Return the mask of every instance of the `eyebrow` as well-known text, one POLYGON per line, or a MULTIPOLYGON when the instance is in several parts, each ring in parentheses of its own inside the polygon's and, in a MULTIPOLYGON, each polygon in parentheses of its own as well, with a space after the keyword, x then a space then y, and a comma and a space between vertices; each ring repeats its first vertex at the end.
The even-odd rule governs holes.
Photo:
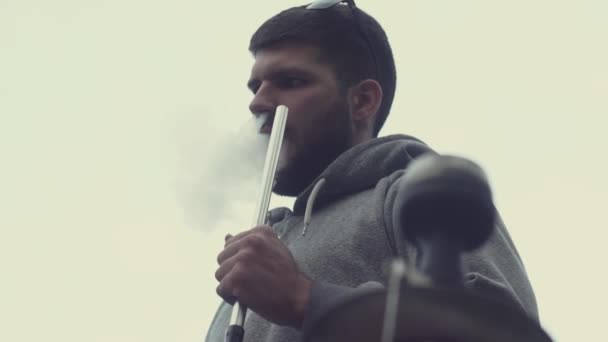
MULTIPOLYGON (((276 78, 278 76, 290 75, 301 76, 310 76, 314 74, 306 69, 296 66, 289 66, 287 67, 280 67, 276 69, 270 71, 269 76, 270 79, 276 78)), ((247 81, 247 87, 252 91, 256 90, 255 89, 261 82, 259 79, 254 77, 247 81)))

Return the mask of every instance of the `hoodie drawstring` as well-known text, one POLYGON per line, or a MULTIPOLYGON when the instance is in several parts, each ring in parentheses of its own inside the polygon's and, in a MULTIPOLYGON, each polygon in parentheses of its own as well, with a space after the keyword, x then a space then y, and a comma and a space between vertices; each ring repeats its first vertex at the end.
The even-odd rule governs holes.
POLYGON ((304 226, 302 232, 302 237, 306 234, 308 227, 310 224, 314 203, 319 192, 323 186, 325 182, 325 178, 321 178, 315 185, 312 190, 310 195, 307 200, 304 217, 304 226))

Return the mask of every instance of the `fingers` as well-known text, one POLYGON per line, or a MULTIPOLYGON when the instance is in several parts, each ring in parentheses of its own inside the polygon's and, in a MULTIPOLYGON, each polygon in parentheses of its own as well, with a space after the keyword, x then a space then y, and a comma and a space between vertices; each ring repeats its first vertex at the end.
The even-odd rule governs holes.
POLYGON ((234 272, 240 275, 242 269, 246 269, 250 267, 254 258, 256 257, 256 253, 253 248, 247 247, 239 249, 237 244, 233 244, 222 252, 227 254, 218 257, 221 261, 219 263, 219 267, 215 273, 215 278, 221 282, 230 272, 234 272), (234 267, 238 265, 238 269, 234 267), (225 256, 230 255, 229 257, 225 256))
POLYGON ((222 264, 218 270, 216 271, 215 276, 219 283, 216 289, 217 294, 224 299, 227 303, 233 304, 236 299, 235 290, 235 274, 230 274, 231 271, 236 271, 236 278, 238 279, 241 275, 238 267, 234 269, 236 259, 233 257, 222 264))
POLYGON ((225 237, 225 242, 224 247, 228 246, 229 244, 237 241, 250 232, 250 230, 239 233, 235 236, 234 236, 231 234, 227 234, 225 237))
POLYGON ((238 235, 234 237, 218 255, 217 260, 218 264, 221 265, 231 258, 235 257, 238 252, 240 255, 241 260, 247 260, 249 257, 253 257, 255 253, 258 253, 262 252, 265 244, 265 237, 261 235, 253 232, 239 237, 238 235))
POLYGON ((245 284, 253 278, 249 273, 255 268, 256 260, 263 258, 265 253, 270 249, 271 239, 278 239, 273 229, 269 226, 257 226, 250 230, 233 236, 229 234, 225 237, 226 241, 224 250, 219 253, 217 260, 219 267, 215 273, 215 277, 220 283, 216 290, 217 294, 229 303, 233 303, 239 292, 239 286, 250 286, 245 284))
POLYGON ((242 294, 245 289, 252 288, 252 284, 253 280, 252 273, 259 272, 257 268, 252 265, 245 265, 242 263, 236 263, 225 276, 222 277, 220 282, 216 289, 217 294, 229 303, 233 304, 242 294))
POLYGON ((236 236, 229 234, 225 235, 225 240, 224 249, 218 254, 217 261, 218 264, 222 264, 226 260, 234 255, 238 250, 238 245, 233 245, 238 241, 249 234, 250 234, 251 230, 237 234, 236 236))
POLYGON ((264 241, 262 240, 269 238, 277 238, 277 235, 271 227, 266 225, 260 225, 262 226, 257 226, 249 230, 238 234, 234 236, 227 234, 225 238, 225 243, 224 250, 218 255, 217 260, 218 264, 220 264, 237 253, 237 251, 245 246, 250 246, 257 250, 263 249, 264 241), (244 238, 246 242, 241 242, 244 238))
POLYGON ((263 252, 269 236, 269 231, 274 232, 269 226, 258 226, 248 231, 241 233, 236 236, 226 235, 227 242, 225 248, 218 254, 217 261, 220 266, 214 275, 219 282, 228 274, 237 262, 246 263, 258 255, 263 252))
POLYGON ((234 294, 234 288, 233 284, 232 277, 226 277, 219 283, 216 289, 216 293, 227 302, 232 305, 233 305, 237 298, 234 294))
POLYGON ((275 231, 268 225, 260 225, 248 230, 240 233, 235 236, 228 234, 225 237, 225 246, 226 246, 239 240, 245 236, 252 234, 260 233, 263 234, 270 234, 275 236, 277 235, 275 231))

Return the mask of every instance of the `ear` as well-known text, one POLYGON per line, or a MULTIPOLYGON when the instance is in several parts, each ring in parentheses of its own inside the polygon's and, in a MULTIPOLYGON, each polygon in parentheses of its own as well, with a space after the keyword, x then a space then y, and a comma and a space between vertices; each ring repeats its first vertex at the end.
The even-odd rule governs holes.
POLYGON ((350 101, 351 115, 353 122, 357 127, 368 122, 372 123, 381 104, 383 95, 382 89, 380 85, 376 80, 370 79, 366 79, 351 87, 349 97, 350 101))

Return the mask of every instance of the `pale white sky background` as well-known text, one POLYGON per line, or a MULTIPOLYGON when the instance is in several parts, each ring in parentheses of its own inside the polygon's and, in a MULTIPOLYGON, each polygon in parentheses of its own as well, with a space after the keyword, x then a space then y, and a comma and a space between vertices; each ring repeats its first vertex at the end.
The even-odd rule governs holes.
MULTIPOLYGON (((215 295, 215 258, 224 234, 248 228, 254 205, 242 204, 238 213, 210 227, 193 228, 185 223, 183 208, 176 199, 177 185, 192 165, 206 161, 212 151, 226 151, 216 140, 247 121, 250 95, 244 85, 252 62, 246 48, 251 33, 264 19, 300 1, 121 0, 89 1, 0 1, 0 341, 200 341, 219 301, 215 295)), ((608 2, 604 0, 538 1, 438 0, 358 0, 360 6, 380 19, 392 42, 398 69, 397 97, 383 135, 400 132, 418 136, 439 151, 469 156, 486 168, 494 187, 495 199, 526 264, 539 301, 543 324, 557 341, 608 340, 604 320, 607 301, 605 196, 608 191, 605 130, 608 112, 608 2)), ((228 187, 235 195, 239 186, 228 187)))

